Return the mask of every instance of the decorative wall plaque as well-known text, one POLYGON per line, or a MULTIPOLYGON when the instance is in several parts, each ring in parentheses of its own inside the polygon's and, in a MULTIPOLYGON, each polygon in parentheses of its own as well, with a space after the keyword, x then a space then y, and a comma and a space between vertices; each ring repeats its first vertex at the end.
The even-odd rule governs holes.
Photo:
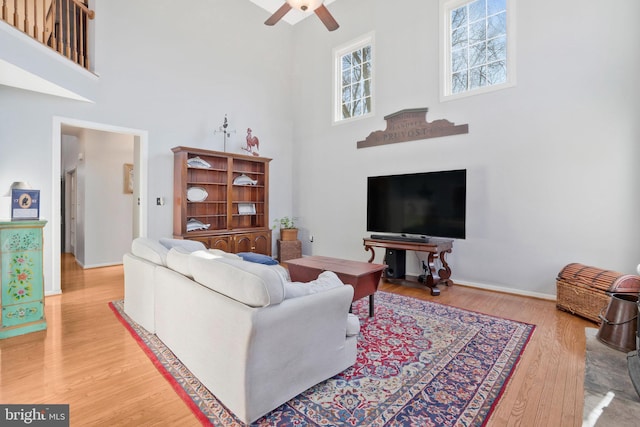
POLYGON ((39 219, 39 200, 40 190, 14 189, 11 190, 11 206, 11 220, 30 220, 39 219))
POLYGON ((387 122, 387 128, 383 131, 374 131, 363 141, 357 141, 357 148, 363 148, 401 142, 411 141, 452 135, 468 133, 468 124, 457 125, 445 119, 441 119, 430 122, 425 121, 428 108, 415 108, 402 110, 384 117, 387 122))

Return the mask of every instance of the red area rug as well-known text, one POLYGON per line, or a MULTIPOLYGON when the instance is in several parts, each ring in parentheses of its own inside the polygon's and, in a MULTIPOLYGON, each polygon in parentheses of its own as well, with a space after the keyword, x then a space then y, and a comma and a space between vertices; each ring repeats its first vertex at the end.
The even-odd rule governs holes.
MULTIPOLYGON (((531 325, 459 309, 441 304, 378 291, 374 318, 368 318, 368 299, 361 299, 354 304, 353 312, 360 317, 361 325, 356 364, 338 375, 309 389, 254 423, 255 426, 482 426, 486 424, 535 328, 531 325)), ((182 364, 158 338, 135 323, 124 313, 122 300, 109 304, 160 371, 205 425, 224 426, 242 425, 182 364)))

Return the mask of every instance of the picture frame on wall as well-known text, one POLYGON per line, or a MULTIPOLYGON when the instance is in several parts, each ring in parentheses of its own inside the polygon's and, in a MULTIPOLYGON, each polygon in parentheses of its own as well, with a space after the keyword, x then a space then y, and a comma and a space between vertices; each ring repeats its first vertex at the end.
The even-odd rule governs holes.
POLYGON ((39 219, 39 201, 40 190, 13 189, 11 195, 11 220, 35 220, 39 219))
POLYGON ((124 194, 133 194, 134 177, 134 173, 133 164, 125 163, 124 166, 124 194))

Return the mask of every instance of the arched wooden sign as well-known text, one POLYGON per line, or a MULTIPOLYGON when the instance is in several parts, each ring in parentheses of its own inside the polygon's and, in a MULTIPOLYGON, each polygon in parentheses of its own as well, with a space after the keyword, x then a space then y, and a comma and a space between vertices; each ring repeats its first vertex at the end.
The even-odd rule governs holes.
POLYGON ((363 148, 388 144, 439 137, 460 134, 464 134, 469 132, 468 124, 457 125, 445 119, 441 119, 430 122, 425 121, 428 108, 419 108, 415 109, 408 109, 402 110, 384 117, 387 122, 387 128, 383 131, 373 131, 365 140, 357 142, 357 148, 363 148))

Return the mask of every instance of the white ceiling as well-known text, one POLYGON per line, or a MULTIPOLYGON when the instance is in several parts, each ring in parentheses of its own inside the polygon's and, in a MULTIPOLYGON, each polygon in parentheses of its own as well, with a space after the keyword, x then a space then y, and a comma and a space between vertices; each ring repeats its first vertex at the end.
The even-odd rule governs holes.
MULTIPOLYGON (((282 20, 292 25, 296 24, 309 16, 315 13, 312 11, 303 12, 297 9, 292 9, 286 14, 282 20)), ((272 14, 282 6, 285 0, 249 0, 253 3, 264 9, 271 14, 272 14)), ((323 2, 325 6, 329 5, 337 0, 326 0, 323 2)), ((269 17, 267 16, 265 20, 269 17)))

